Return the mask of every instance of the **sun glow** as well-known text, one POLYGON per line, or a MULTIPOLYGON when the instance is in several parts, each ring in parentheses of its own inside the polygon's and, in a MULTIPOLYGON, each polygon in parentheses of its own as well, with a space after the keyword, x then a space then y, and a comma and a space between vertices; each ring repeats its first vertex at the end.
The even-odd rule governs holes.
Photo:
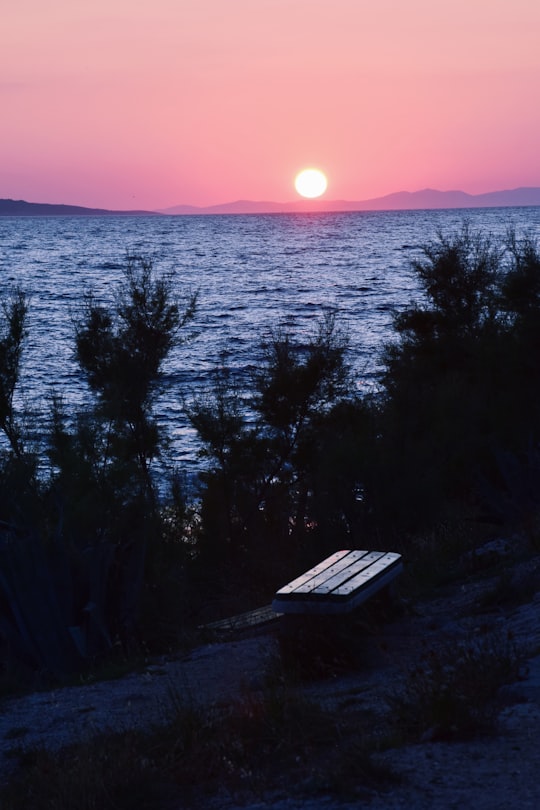
POLYGON ((297 192, 302 196, 306 198, 315 198, 321 196, 326 190, 328 185, 326 176, 321 170, 314 168, 308 168, 299 172, 296 176, 294 184, 297 192))

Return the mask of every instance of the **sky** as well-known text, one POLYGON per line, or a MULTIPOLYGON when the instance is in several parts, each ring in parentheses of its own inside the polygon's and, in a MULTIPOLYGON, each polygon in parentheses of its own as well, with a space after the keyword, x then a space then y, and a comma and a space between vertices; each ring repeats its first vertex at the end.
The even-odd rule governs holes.
POLYGON ((284 201, 298 199, 293 180, 299 169, 315 166, 328 176, 327 199, 362 200, 398 191, 431 188, 479 193, 522 186, 540 186, 540 2, 533 0, 179 0, 0 0, 0 198, 122 209, 162 209, 179 204, 214 205, 241 199, 284 201))

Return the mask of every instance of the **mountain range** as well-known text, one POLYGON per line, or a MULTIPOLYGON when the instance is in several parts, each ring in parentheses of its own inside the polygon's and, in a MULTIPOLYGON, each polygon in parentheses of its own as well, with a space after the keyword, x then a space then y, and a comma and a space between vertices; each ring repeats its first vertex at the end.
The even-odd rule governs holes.
POLYGON ((413 192, 403 191, 380 197, 359 201, 316 199, 281 203, 269 201, 242 200, 205 207, 178 205, 157 211, 96 209, 79 206, 27 202, 22 200, 0 199, 0 216, 73 216, 198 215, 281 213, 373 211, 435 209, 459 209, 493 207, 540 206, 540 187, 521 187, 510 190, 505 190, 473 195, 462 191, 440 191, 432 189, 425 189, 413 192))
POLYGON ((121 211, 105 209, 89 208, 81 206, 58 204, 36 203, 20 200, 4 199, 0 199, 0 216, 92 216, 127 215, 131 216, 140 215, 156 215, 157 212, 148 211, 130 210, 121 211))
POLYGON ((523 206, 540 206, 540 187, 523 187, 517 189, 498 191, 474 195, 461 191, 440 191, 432 189, 425 189, 414 192, 402 191, 380 197, 359 201, 316 199, 281 203, 266 201, 239 200, 234 202, 206 207, 180 205, 164 209, 160 213, 177 215, 186 214, 234 214, 324 212, 403 210, 523 206))

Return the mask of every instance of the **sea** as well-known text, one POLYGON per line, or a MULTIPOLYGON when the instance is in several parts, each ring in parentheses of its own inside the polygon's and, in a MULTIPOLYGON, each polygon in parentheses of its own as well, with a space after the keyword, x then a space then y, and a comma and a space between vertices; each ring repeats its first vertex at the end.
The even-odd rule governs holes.
POLYGON ((408 211, 210 216, 0 217, 0 300, 15 287, 20 287, 30 299, 28 326, 16 402, 33 415, 32 423, 45 433, 53 393, 61 397, 69 414, 88 404, 90 395, 74 357, 74 324, 81 315, 84 294, 90 292, 103 304, 112 304, 130 253, 150 258, 157 273, 173 274, 174 291, 180 304, 195 292, 199 295, 196 316, 164 364, 162 390, 156 404, 156 417, 170 438, 169 461, 193 484, 202 465, 199 442, 186 416, 185 405, 211 390, 213 371, 224 362, 248 391, 250 374, 261 365, 263 342, 280 331, 303 343, 315 334, 322 317, 331 312, 349 339, 348 358, 358 393, 376 390, 381 369, 381 349, 394 338, 393 315, 423 296, 410 262, 421 255, 422 247, 440 234, 449 235, 458 231, 467 223, 472 230, 499 237, 514 229, 519 236, 540 237, 540 207, 408 211))

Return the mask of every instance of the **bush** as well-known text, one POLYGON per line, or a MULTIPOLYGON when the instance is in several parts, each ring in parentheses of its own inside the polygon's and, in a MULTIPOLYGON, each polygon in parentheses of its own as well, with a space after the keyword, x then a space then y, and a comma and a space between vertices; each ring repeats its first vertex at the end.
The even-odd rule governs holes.
POLYGON ((511 637, 501 633, 490 633, 446 646, 428 648, 417 665, 409 671, 402 690, 389 697, 389 704, 393 711, 396 725, 406 739, 462 739, 492 731, 497 715, 496 700, 500 687, 516 680, 519 675, 519 657, 511 637))
POLYGON ((202 476, 202 535, 199 548, 206 565, 228 566, 258 585, 259 590, 273 586, 282 574, 279 567, 285 557, 288 564, 315 556, 316 468, 321 469, 321 433, 332 409, 347 393, 346 343, 333 317, 322 320, 315 336, 304 345, 294 341, 289 334, 277 332, 265 345, 265 363, 254 376, 252 391, 241 395, 226 368, 217 370, 214 392, 190 405, 190 418, 204 445, 211 466, 202 476), (246 415, 246 401, 251 409, 250 417, 246 415))
POLYGON ((504 241, 476 234, 466 226, 459 232, 428 245, 413 266, 424 289, 424 302, 410 306, 395 317, 396 341, 384 350, 385 367, 379 429, 379 460, 374 463, 376 510, 383 519, 413 533, 447 516, 455 506, 461 513, 465 505, 471 514, 478 511, 478 477, 492 478, 498 452, 522 453, 540 429, 540 368, 535 359, 538 355, 538 317, 540 262, 537 246, 528 237, 521 242, 512 234, 504 241))
POLYGON ((122 810, 211 805, 225 795, 240 803, 258 801, 273 795, 343 795, 348 789, 351 796, 364 787, 385 790, 396 780, 389 768, 376 765, 371 756, 373 748, 367 732, 361 732, 362 741, 358 741, 358 728, 345 727, 341 713, 331 714, 285 687, 247 695, 223 709, 206 709, 179 702, 170 724, 146 732, 130 731, 100 736, 55 753, 42 750, 25 752, 22 757, 23 770, 1 792, 2 809, 9 810, 26 806, 36 810, 110 810, 122 810))
POLYGON ((4 328, 0 330, 0 426, 9 444, 0 461, 0 480, 3 485, 0 497, 0 632, 10 655, 30 670, 60 678, 92 662, 119 638, 127 650, 137 641, 141 601, 147 581, 150 555, 162 536, 162 518, 151 465, 162 449, 164 439, 151 413, 160 382, 161 365, 177 338, 179 330, 193 317, 196 297, 190 297, 183 311, 173 298, 171 278, 155 276, 151 260, 129 255, 124 279, 112 308, 103 307, 88 295, 80 321, 75 326, 77 358, 95 399, 80 413, 66 416, 59 396, 53 399, 48 451, 50 466, 30 452, 13 405, 25 330, 26 300, 19 291, 3 306, 4 328))

